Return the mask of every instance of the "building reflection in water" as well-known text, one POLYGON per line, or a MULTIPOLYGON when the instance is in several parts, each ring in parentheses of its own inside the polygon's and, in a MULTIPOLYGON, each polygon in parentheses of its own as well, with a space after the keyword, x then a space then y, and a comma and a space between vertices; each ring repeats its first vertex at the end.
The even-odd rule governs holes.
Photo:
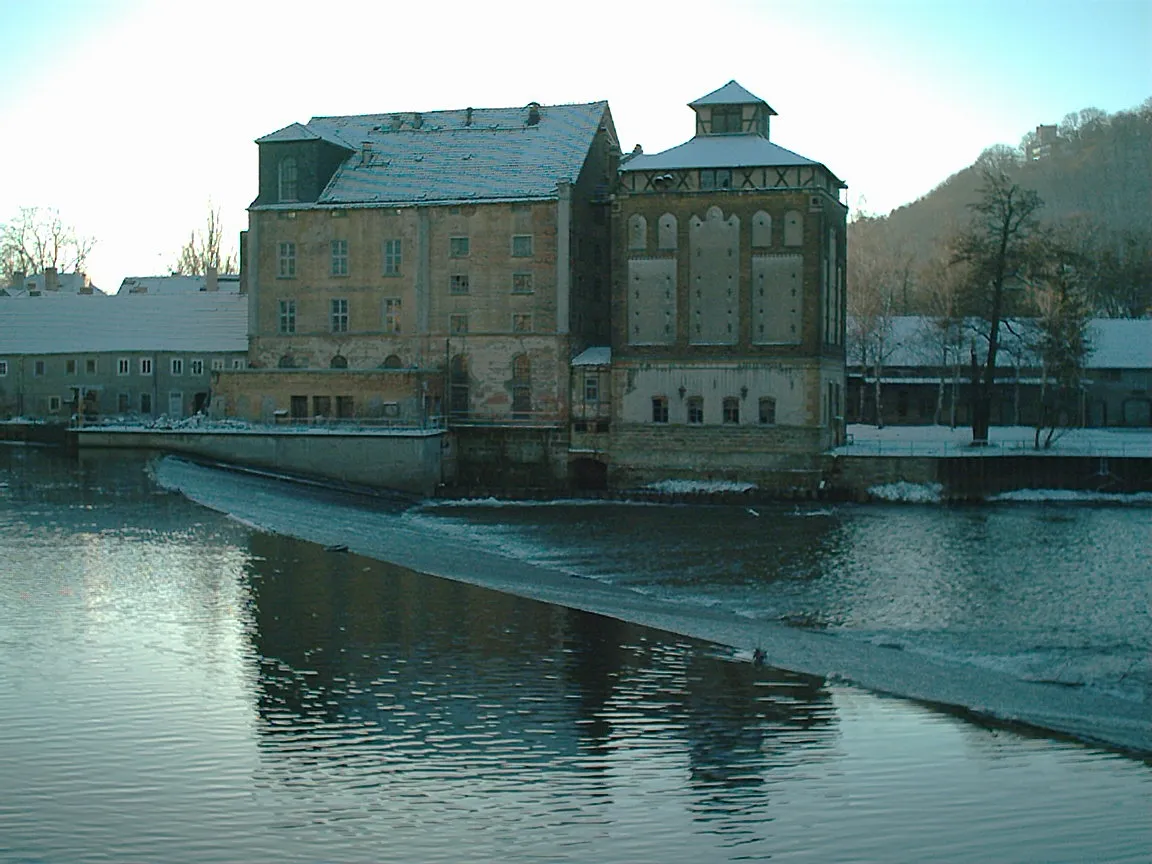
MULTIPOLYGON (((252 643, 260 665, 258 692, 260 745, 269 783, 301 789, 378 788, 382 799, 417 795, 467 806, 475 798, 536 786, 547 796, 553 783, 568 784, 565 803, 577 811, 596 805, 596 798, 640 789, 690 797, 685 803, 700 822, 766 818, 771 773, 819 756, 835 739, 834 711, 821 680, 729 660, 706 645, 619 621, 426 576, 361 557, 273 535, 251 535, 252 643), (579 785, 579 804, 573 803, 573 782, 579 785)), ((727 830, 743 831, 737 820, 727 830)))

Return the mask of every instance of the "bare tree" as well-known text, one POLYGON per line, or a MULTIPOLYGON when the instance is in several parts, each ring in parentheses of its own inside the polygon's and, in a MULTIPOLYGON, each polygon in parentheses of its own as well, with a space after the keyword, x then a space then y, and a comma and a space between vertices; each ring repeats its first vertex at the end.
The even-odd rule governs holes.
POLYGON ((971 225, 955 238, 953 260, 967 266, 970 275, 963 287, 962 309, 983 323, 980 334, 985 348, 982 368, 974 346, 971 353, 973 385, 972 440, 975 445, 987 445, 995 383, 997 356, 1000 348, 1001 328, 1021 298, 1008 296, 1009 285, 1019 285, 1020 271, 1034 251, 1031 241, 1037 229, 1036 213, 1044 204, 1036 192, 1021 187, 995 162, 982 168, 981 198, 970 207, 974 214, 971 225))
POLYGON ((234 250, 222 254, 223 230, 219 207, 212 208, 210 203, 208 213, 203 231, 194 229, 190 234, 188 242, 182 247, 177 260, 172 269, 173 274, 190 275, 205 275, 211 267, 219 273, 234 273, 237 268, 237 258, 234 250))
POLYGON ((922 335, 931 364, 938 368, 939 376, 933 423, 940 425, 944 419, 945 392, 949 392, 948 426, 955 428, 957 424, 957 410, 965 337, 965 323, 960 311, 960 298, 961 288, 968 276, 966 269, 959 264, 951 265, 944 254, 937 254, 927 260, 920 273, 918 279, 922 287, 923 307, 930 323, 922 335))
POLYGON ((82 272, 95 243, 95 239, 79 235, 73 226, 66 224, 56 209, 35 207, 22 207, 14 219, 0 227, 0 277, 8 283, 15 273, 42 273, 49 268, 54 268, 59 272, 82 272))

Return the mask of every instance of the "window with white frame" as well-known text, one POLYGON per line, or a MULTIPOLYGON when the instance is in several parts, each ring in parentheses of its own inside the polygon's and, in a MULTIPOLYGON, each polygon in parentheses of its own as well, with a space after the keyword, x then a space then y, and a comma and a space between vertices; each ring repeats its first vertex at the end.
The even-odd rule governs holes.
POLYGON ((521 272, 512 274, 512 294, 530 294, 534 292, 533 281, 533 274, 529 272, 521 272))
POLYGON ((400 298, 385 298, 383 301, 383 328, 386 333, 401 333, 401 320, 402 302, 400 298))
POLYGON ((183 358, 171 358, 171 362, 170 367, 172 376, 176 376, 183 375, 184 367, 184 363, 183 358))
POLYGON ((85 364, 86 374, 91 375, 97 374, 98 368, 98 363, 96 358, 86 358, 85 364))
POLYGON ((740 424, 739 398, 734 397, 725 397, 722 402, 722 422, 726 424, 740 424))
POLYGON ((343 239, 331 240, 331 269, 330 271, 332 276, 348 276, 349 255, 348 250, 348 241, 343 239))
POLYGON ((584 401, 588 403, 594 403, 599 401, 599 376, 596 374, 587 374, 584 378, 584 401))
POLYGON ((516 313, 512 315, 512 333, 528 333, 532 332, 532 318, 531 314, 525 313, 516 313))
POLYGON ((246 366, 246 360, 243 358, 234 358, 232 362, 232 370, 243 370, 246 366))
POLYGON ((533 235, 512 235, 511 252, 512 257, 533 257, 533 235))
POLYGON ((467 274, 452 274, 450 277, 450 283, 449 288, 451 294, 469 294, 469 278, 467 274))
POLYGON ((330 302, 330 330, 334 333, 340 333, 347 332, 349 328, 349 305, 347 299, 332 299, 330 302))
POLYGON ((465 236, 450 237, 449 254, 451 258, 461 258, 468 257, 470 253, 470 238, 465 236))
POLYGON ((284 242, 279 244, 278 274, 278 278, 294 278, 296 274, 296 244, 293 242, 284 242))
POLYGON ((759 401, 759 423, 763 425, 775 425, 776 421, 776 399, 769 397, 762 397, 759 401))
POLYGON ((279 322, 278 329, 281 334, 291 334, 296 332, 296 300, 278 300, 278 318, 279 322))
POLYGON ((0 360, 0 377, 7 376, 8 374, 8 360, 0 360))
POLYGON ((75 375, 77 372, 77 362, 74 358, 70 358, 66 360, 66 374, 71 375, 75 375))
POLYGON ((704 420, 703 398, 699 396, 688 397, 687 404, 687 422, 694 425, 703 424, 704 420))
POLYGON ((196 358, 189 361, 189 368, 190 374, 196 376, 202 376, 204 373, 204 360, 196 358))
POLYGON ((118 359, 117 364, 117 369, 118 375, 122 376, 130 374, 130 358, 123 357, 118 359))
POLYGON ((45 360, 34 360, 33 375, 38 377, 45 375, 45 360))
POLYGON ((48 408, 51 413, 59 413, 62 406, 62 400, 60 396, 49 396, 48 403, 48 408))
POLYGON ((213 358, 211 361, 211 371, 223 371, 225 368, 225 360, 222 358, 213 358))
POLYGON ((153 374, 153 362, 152 358, 140 358, 139 363, 139 373, 142 375, 149 375, 153 374))
POLYGON ((383 259, 384 263, 383 270, 384 275, 389 276, 397 276, 401 274, 402 258, 402 248, 400 239, 388 239, 384 241, 383 252, 383 259))
POLYGON ((466 313, 456 313, 449 316, 449 329, 451 334, 466 334, 468 331, 468 317, 466 313))

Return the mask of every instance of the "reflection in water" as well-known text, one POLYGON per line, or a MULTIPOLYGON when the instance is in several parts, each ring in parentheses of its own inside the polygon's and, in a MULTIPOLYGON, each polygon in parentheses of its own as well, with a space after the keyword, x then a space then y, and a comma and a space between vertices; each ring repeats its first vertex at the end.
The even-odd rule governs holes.
MULTIPOLYGON (((547 799, 569 785, 606 797, 620 769, 655 779, 687 760, 691 813, 721 835, 743 836, 742 816, 764 817, 766 774, 775 766, 800 763, 828 745, 834 729, 830 697, 818 679, 733 663, 698 651, 691 644, 656 642, 645 628, 423 576, 306 544, 254 534, 248 572, 253 588, 255 652, 263 658, 259 701, 263 755, 270 781, 300 789, 316 779, 377 787, 382 798, 411 794, 430 782, 422 793, 443 798, 442 782, 479 781, 485 795, 536 785, 547 799)), ((587 804, 570 801, 565 791, 554 803, 571 814, 587 816, 587 804)), ((455 791, 457 804, 477 793, 463 788, 455 791)))
MULTIPOLYGON (((143 455, 100 453, 76 461, 49 450, 0 448, 0 861, 333 862, 386 861, 700 862, 729 860, 922 861, 1140 860, 1152 843, 1147 811, 1152 775, 1146 764, 1088 748, 976 726, 927 708, 733 660, 715 646, 592 615, 461 585, 238 525, 151 485, 143 455)), ((722 602, 743 603, 753 587, 832 584, 816 563, 867 545, 867 511, 843 521, 820 515, 801 531, 731 526, 718 549, 699 549, 701 532, 716 532, 715 513, 682 508, 672 534, 702 530, 683 548, 687 594, 704 587, 709 566, 722 602)), ((661 513, 635 508, 633 549, 620 548, 607 520, 586 511, 587 537, 601 536, 600 563, 615 558, 634 581, 664 589, 643 532, 657 529, 661 513)), ((509 519, 505 541, 519 543, 533 519, 520 513, 509 519)), ((813 596, 799 591, 791 608, 804 609, 813 596)), ((858 593, 849 592, 843 608, 862 608, 858 593)))

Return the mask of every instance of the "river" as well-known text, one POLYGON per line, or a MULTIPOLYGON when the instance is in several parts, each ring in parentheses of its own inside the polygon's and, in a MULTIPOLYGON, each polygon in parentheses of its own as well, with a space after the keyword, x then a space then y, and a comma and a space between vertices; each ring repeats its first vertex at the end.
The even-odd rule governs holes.
POLYGON ((957 508, 897 505, 710 507, 579 503, 443 502, 414 506, 128 453, 67 454, 46 448, 0 447, 0 861, 778 861, 1143 861, 1152 845, 1151 576, 1148 555, 1149 507, 1030 503, 957 508), (767 652, 768 666, 748 662, 755 646, 767 652))

